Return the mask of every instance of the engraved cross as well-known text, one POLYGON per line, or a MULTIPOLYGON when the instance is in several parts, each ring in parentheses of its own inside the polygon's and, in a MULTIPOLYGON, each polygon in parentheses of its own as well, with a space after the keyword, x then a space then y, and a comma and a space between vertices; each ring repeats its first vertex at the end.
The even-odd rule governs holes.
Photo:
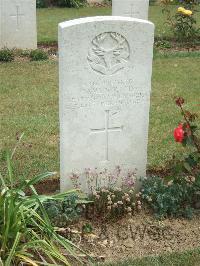
POLYGON ((20 26, 20 17, 24 17, 25 15, 24 14, 20 14, 19 7, 20 6, 16 6, 16 14, 14 15, 10 15, 10 17, 16 18, 17 26, 17 30, 19 30, 20 26))
POLYGON ((109 124, 109 120, 110 112, 109 110, 105 110, 105 126, 104 128, 96 129, 91 129, 91 133, 90 134, 106 133, 105 134, 105 145, 106 143, 105 150, 105 160, 108 161, 109 161, 109 133, 112 132, 118 132, 122 131, 123 127, 124 126, 116 127, 110 127, 109 124))

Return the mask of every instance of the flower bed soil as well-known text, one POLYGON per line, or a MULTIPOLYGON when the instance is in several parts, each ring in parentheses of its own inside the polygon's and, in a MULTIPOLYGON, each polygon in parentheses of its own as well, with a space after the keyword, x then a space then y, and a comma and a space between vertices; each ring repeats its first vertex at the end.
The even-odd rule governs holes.
MULTIPOLYGON (((175 53, 179 53, 196 52, 200 51, 200 45, 185 46, 183 45, 181 46, 179 45, 175 42, 171 42, 171 48, 165 48, 157 47, 156 50, 157 50, 159 54, 175 53)), ((38 44, 38 49, 40 49, 47 53, 48 55, 49 60, 56 61, 58 60, 58 46, 57 42, 51 42, 53 43, 45 44, 38 44)), ((29 55, 20 55, 19 50, 17 50, 13 52, 15 53, 14 61, 19 62, 29 62, 30 60, 30 59, 29 55)))
MULTIPOLYGON (((150 255, 157 255, 175 251, 179 252, 196 248, 200 246, 200 210, 195 210, 194 218, 190 220, 184 219, 167 219, 160 221, 155 218, 149 210, 144 210, 131 216, 125 217, 116 221, 107 221, 103 220, 99 217, 93 217, 90 213, 88 219, 82 219, 76 224, 72 225, 67 228, 60 228, 59 230, 61 234, 71 240, 88 254, 93 257, 98 261, 106 261, 104 262, 117 261, 127 259, 127 257, 134 257, 132 258, 142 257, 150 255), (82 234, 82 227, 86 224, 91 224, 93 231, 88 234, 82 234)), ((43 181, 36 186, 36 188, 39 194, 50 194, 59 190, 59 179, 56 178, 43 181)))
POLYGON ((36 185, 35 187, 37 191, 38 194, 54 194, 54 193, 59 191, 60 187, 60 181, 59 179, 55 177, 56 178, 48 179, 44 180, 36 185))
POLYGON ((157 255, 177 251, 179 252, 196 248, 200 246, 200 214, 196 214, 192 220, 180 219, 166 219, 162 221, 157 220, 149 213, 142 211, 141 213, 137 213, 132 217, 127 217, 115 222, 106 223, 102 221, 93 221, 83 220, 78 224, 68 228, 68 237, 90 255, 98 260, 98 261, 113 262, 126 259, 130 257, 136 258, 151 255, 157 255), (93 229, 93 233, 84 235, 81 234, 81 229, 84 224, 89 222, 91 223, 93 229))
MULTIPOLYGON (((180 51, 185 52, 200 51, 200 44, 195 44, 197 45, 190 44, 178 43, 175 41, 170 41, 168 42, 172 45, 171 46, 170 48, 162 48, 160 47, 156 48, 160 51, 167 52, 178 52, 180 51)), ((38 49, 42 49, 48 52, 53 53, 53 54, 57 52, 58 48, 58 46, 57 42, 51 42, 53 43, 45 44, 46 43, 42 44, 43 43, 38 44, 38 49)), ((156 45, 156 42, 155 43, 156 45)))

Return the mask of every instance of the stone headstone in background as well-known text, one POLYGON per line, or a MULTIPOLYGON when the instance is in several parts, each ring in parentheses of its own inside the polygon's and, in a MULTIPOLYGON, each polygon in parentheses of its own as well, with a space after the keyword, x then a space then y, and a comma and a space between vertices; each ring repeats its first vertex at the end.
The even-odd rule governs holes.
POLYGON ((80 176, 83 189, 86 190, 85 168, 113 170, 118 165, 125 172, 137 169, 137 176, 145 176, 146 172, 149 114, 151 83, 153 49, 154 33, 154 26, 151 22, 130 18, 106 16, 102 17, 83 18, 64 22, 59 24, 59 69, 60 91, 60 150, 61 172, 61 191, 67 190, 72 187, 70 177, 73 172, 80 176))
POLYGON ((29 49, 33 49, 37 48, 37 41, 36 18, 36 0, 0 0, 0 19, 1 17, 0 24, 0 49, 5 47, 10 48, 29 49))
POLYGON ((148 20, 149 1, 150 0, 112 0, 112 15, 115 16, 124 16, 136 18, 141 19, 148 20))

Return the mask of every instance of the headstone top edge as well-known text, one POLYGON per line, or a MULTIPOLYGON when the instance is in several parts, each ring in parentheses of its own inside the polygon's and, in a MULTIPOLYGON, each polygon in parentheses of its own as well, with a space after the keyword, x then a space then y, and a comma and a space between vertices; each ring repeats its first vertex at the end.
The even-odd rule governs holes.
POLYGON ((136 18, 120 16, 94 16, 92 17, 88 17, 75 19, 67 21, 62 22, 58 24, 58 26, 61 30, 62 29, 72 26, 80 25, 86 23, 91 23, 95 21, 96 22, 105 22, 118 21, 131 22, 142 23, 147 25, 151 25, 154 29, 154 25, 152 22, 145 20, 136 18))

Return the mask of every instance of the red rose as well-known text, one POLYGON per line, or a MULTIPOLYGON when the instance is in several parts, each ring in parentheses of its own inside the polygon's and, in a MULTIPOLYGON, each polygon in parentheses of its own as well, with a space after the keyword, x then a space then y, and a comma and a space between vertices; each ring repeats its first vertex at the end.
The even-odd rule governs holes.
POLYGON ((179 125, 176 129, 175 127, 174 134, 174 138, 176 142, 178 142, 182 143, 182 142, 184 138, 184 133, 183 126, 184 125, 180 124, 179 125))

